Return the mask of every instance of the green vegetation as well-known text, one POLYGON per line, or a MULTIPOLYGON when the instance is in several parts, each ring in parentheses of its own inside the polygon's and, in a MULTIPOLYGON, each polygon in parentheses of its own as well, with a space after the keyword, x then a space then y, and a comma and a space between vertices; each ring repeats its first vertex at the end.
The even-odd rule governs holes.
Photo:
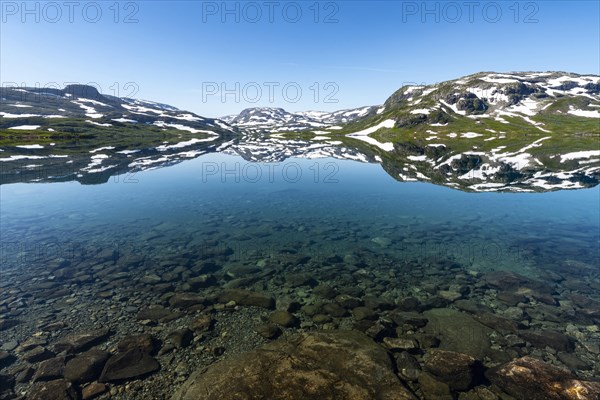
POLYGON ((43 118, 9 119, 0 118, 0 127, 8 126, 7 121, 10 121, 10 126, 30 125, 42 125, 36 130, 20 130, 0 128, 0 146, 3 150, 2 155, 10 155, 14 150, 14 146, 38 144, 43 146, 55 143, 51 148, 53 154, 72 154, 85 153, 97 148, 109 146, 115 147, 117 150, 146 148, 160 146, 163 142, 174 143, 189 140, 193 138, 208 138, 207 134, 197 133, 169 128, 165 129, 154 125, 144 124, 110 122, 113 126, 105 127, 92 124, 83 119, 66 118, 48 119, 43 118), (49 127, 55 131, 48 131, 49 127))

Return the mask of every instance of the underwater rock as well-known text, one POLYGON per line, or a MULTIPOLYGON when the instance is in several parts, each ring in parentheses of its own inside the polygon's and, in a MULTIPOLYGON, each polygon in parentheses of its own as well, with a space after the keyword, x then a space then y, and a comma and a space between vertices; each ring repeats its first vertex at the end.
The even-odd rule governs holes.
POLYGON ((209 302, 206 297, 198 295, 194 293, 177 293, 169 299, 169 304, 173 307, 177 308, 184 309, 197 305, 203 305, 209 302))
POLYGON ((195 290, 200 288, 204 288, 215 285, 217 284, 217 280, 213 275, 209 274, 204 274, 202 275, 188 279, 187 282, 191 287, 191 288, 195 290))
POLYGON ((491 345, 489 337, 493 330, 475 320, 467 314, 452 309, 444 308, 442 309, 434 309, 424 312, 429 321, 424 329, 426 333, 434 335, 440 339, 440 349, 467 354, 477 359, 482 359, 489 354, 491 345))
POLYGON ((56 357, 44 361, 39 363, 33 376, 33 382, 42 381, 46 381, 58 379, 63 377, 65 368, 65 357, 56 357))
POLYGON ((496 394, 486 387, 484 386, 478 386, 467 392, 460 393, 458 400, 497 400, 500 398, 496 394))
POLYGON ((272 323, 266 323, 268 324, 264 324, 258 325, 255 329, 255 331, 261 336, 267 339, 273 339, 277 337, 281 334, 281 329, 276 325, 272 323))
POLYGON ((572 370, 577 371, 581 371, 588 370, 592 369, 592 366, 578 357, 572 353, 566 353, 562 352, 558 354, 558 359, 564 364, 572 370))
POLYGON ((322 309, 323 313, 327 314, 333 317, 338 317, 338 318, 346 316, 348 314, 346 310, 338 304, 336 303, 328 303, 323 305, 322 309))
POLYGON ((600 382, 580 381, 569 371, 547 364, 538 359, 530 357, 523 357, 492 369, 486 372, 486 377, 505 392, 519 400, 567 400, 596 399, 600 398, 600 382))
POLYGON ((409 338, 397 338, 385 337, 383 340, 384 345, 392 352, 397 351, 408 351, 413 350, 419 348, 418 343, 415 339, 409 338))
POLYGON ((574 348, 573 342, 569 337, 559 332, 547 330, 537 332, 533 331, 521 331, 519 334, 522 338, 529 342, 534 346, 543 349, 547 346, 552 348, 558 351, 571 352, 574 348))
POLYGON ((209 331, 213 328, 214 322, 212 316, 208 315, 204 314, 206 315, 201 315, 194 319, 191 324, 191 329, 197 333, 201 333, 209 331))
POLYGON ((33 363, 40 362, 52 358, 55 354, 44 347, 40 346, 37 346, 23 354, 22 357, 26 362, 33 363))
POLYGON ((159 305, 152 305, 148 307, 143 309, 138 313, 136 318, 139 320, 148 320, 152 321, 156 323, 161 322, 169 322, 178 318, 182 315, 180 312, 173 311, 159 305))
POLYGON ((360 299, 356 297, 345 294, 340 294, 335 297, 335 301, 341 306, 345 308, 350 310, 357 307, 363 306, 364 302, 360 299))
POLYGON ((281 326, 289 328, 290 327, 297 326, 299 323, 299 319, 292 314, 286 311, 279 310, 273 312, 269 317, 270 322, 281 326))
POLYGON ((275 302, 273 298, 260 293, 242 289, 227 289, 218 294, 218 301, 225 304, 234 301, 236 304, 244 306, 253 306, 271 309, 275 307, 275 302))
POLYGON ((452 390, 461 391, 465 391, 472 387, 475 383, 477 374, 483 371, 477 371, 478 364, 476 359, 468 355, 456 352, 434 349, 427 352, 424 358, 424 366, 425 370, 434 375, 439 380, 449 385, 452 390))
POLYGON ((132 349, 137 348, 149 354, 153 354, 157 349, 159 345, 158 340, 150 334, 141 334, 137 335, 128 335, 118 343, 117 347, 120 352, 125 352, 132 349))
POLYGON ((166 341, 170 343, 176 347, 174 348, 183 348, 188 347, 193 339, 193 333, 189 328, 180 329, 170 332, 167 336, 166 341))
POLYGON ((64 379, 55 380, 46 382, 38 382, 33 385, 27 397, 30 400, 74 400, 78 398, 77 393, 71 382, 64 379))
POLYGON ((401 327, 407 325, 412 328, 420 328, 426 326, 429 320, 423 315, 418 313, 413 312, 409 312, 395 311, 390 316, 394 323, 401 327))
POLYGON ((255 350, 220 362, 194 373, 171 400, 214 399, 224 400, 243 398, 276 398, 281 400, 305 398, 366 400, 376 398, 384 400, 412 400, 416 398, 401 382, 394 374, 389 356, 384 350, 365 335, 355 331, 338 331, 298 334, 286 339, 280 339, 255 350))
POLYGON ((152 357, 138 348, 134 348, 123 353, 119 353, 111 357, 105 365, 100 377, 99 382, 103 383, 126 380, 143 376, 151 373, 157 371, 160 367, 159 363, 152 357))
POLYGON ((0 351, 0 369, 13 363, 16 359, 16 357, 6 351, 0 351))
POLYGON ((354 317, 357 321, 364 320, 377 320, 378 316, 374 311, 369 308, 365 307, 357 307, 352 310, 352 313, 354 317))
POLYGON ((0 395, 8 394, 6 393, 8 392, 12 392, 13 389, 15 385, 15 377, 14 377, 10 375, 0 374, 0 395))
POLYGON ((313 294, 320 297, 327 299, 331 299, 335 298, 338 294, 338 293, 335 289, 330 286, 326 284, 320 284, 313 288, 313 294))
POLYGON ((453 400, 454 396, 451 394, 450 387, 446 383, 442 382, 437 379, 432 375, 426 372, 422 372, 419 376, 418 381, 420 388, 426 399, 445 400, 453 400))
POLYGON ((95 382, 87 386, 82 389, 82 400, 90 400, 99 396, 106 392, 108 389, 106 385, 101 383, 95 382))
POLYGON ((300 274, 291 274, 287 275, 285 279, 287 288, 288 287, 294 288, 302 286, 315 286, 316 282, 311 276, 307 274, 302 273, 300 274))
POLYGON ((111 332, 109 328, 103 328, 95 330, 79 333, 68 336, 60 340, 54 344, 53 349, 59 353, 65 351, 69 354, 80 352, 100 343, 110 336, 111 332))
POLYGON ((76 383, 81 383, 90 382, 98 378, 106 362, 111 354, 103 350, 93 349, 81 354, 67 362, 64 371, 64 377, 69 380, 76 383))
POLYGON ((407 352, 402 352, 394 354, 398 374, 402 380, 409 381, 417 381, 419 376, 421 372, 421 368, 419 363, 416 358, 407 352))

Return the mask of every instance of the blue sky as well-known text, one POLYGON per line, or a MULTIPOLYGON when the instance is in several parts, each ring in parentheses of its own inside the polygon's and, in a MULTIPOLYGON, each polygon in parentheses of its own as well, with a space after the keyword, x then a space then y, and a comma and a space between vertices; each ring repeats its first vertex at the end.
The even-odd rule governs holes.
POLYGON ((135 91, 134 97, 165 102, 201 115, 214 117, 238 112, 246 107, 275 106, 292 110, 334 110, 382 103, 394 91, 406 83, 434 83, 481 71, 543 71, 554 70, 600 74, 600 7, 598 1, 495 1, 474 1, 470 9, 466 1, 425 2, 401 1, 291 1, 221 2, 185 1, 78 2, 70 9, 61 2, 29 2, 24 8, 21 1, 1 0, 0 79, 5 86, 14 82, 28 86, 61 86, 66 82, 95 83, 105 93, 125 96, 135 91), (230 91, 223 97, 220 92, 222 88, 230 91))

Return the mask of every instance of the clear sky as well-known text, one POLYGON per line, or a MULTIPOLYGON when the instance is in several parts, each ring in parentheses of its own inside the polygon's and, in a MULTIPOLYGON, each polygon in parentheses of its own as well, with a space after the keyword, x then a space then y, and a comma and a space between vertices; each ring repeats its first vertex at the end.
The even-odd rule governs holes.
POLYGON ((237 113, 247 107, 263 106, 282 107, 288 110, 334 110, 382 103, 394 91, 406 83, 434 83, 481 71, 545 71, 552 70, 600 74, 600 6, 598 1, 449 1, 433 2, 411 1, 245 1, 241 2, 181 1, 121 1, 27 2, 1 0, 0 77, 2 85, 59 86, 69 82, 94 83, 105 93, 159 101, 206 116, 214 117, 237 113))

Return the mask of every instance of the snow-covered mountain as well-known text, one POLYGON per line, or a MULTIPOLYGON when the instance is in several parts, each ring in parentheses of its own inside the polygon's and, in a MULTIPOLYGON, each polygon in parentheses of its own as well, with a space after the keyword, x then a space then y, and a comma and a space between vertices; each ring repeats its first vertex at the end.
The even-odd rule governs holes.
POLYGON ((237 115, 213 120, 160 103, 101 95, 94 88, 77 85, 58 90, 23 88, 3 89, 0 116, 0 182, 75 180, 88 183, 101 182, 116 174, 161 167, 210 152, 220 151, 239 155, 249 161, 278 162, 290 157, 328 157, 380 163, 391 176, 402 181, 424 181, 469 191, 541 191, 590 187, 600 184, 600 76, 559 72, 480 73, 449 81, 423 86, 405 86, 393 93, 383 105, 331 112, 288 112, 279 108, 250 108, 237 115))
POLYGON ((200 116, 166 104, 136 99, 122 98, 101 94, 93 86, 71 85, 61 89, 19 88, 1 88, 0 97, 0 183, 77 180, 83 183, 105 183, 110 176, 170 165, 217 149, 221 144, 237 135, 236 129, 219 120, 200 116))
POLYGON ((473 119, 482 118, 490 118, 506 124, 506 117, 517 117, 543 131, 543 125, 527 118, 540 114, 560 114, 596 118, 600 118, 600 111, 596 103, 600 100, 600 77, 593 75, 583 75, 561 72, 527 72, 502 74, 494 73, 478 73, 454 80, 426 86, 404 86, 389 97, 384 105, 384 112, 390 110, 401 110, 413 115, 433 115, 427 119, 444 119, 440 113, 469 116, 473 119))
POLYGON ((582 75, 560 72, 526 73, 480 73, 449 81, 426 86, 404 86, 389 97, 380 113, 359 119, 330 134, 364 142, 392 161, 389 173, 401 180, 441 181, 472 190, 547 190, 593 186, 600 182, 600 77, 595 75, 582 75))
POLYGON ((0 89, 1 108, 0 115, 0 129, 16 129, 45 130, 54 129, 53 124, 64 125, 64 119, 85 125, 107 128, 120 128, 133 124, 153 125, 162 129, 172 129, 202 133, 201 131, 217 132, 234 132, 233 128, 220 120, 202 117, 190 112, 181 110, 170 105, 137 99, 121 98, 99 93, 95 87, 84 85, 69 85, 62 89, 38 88, 22 88, 4 87, 0 89))
POLYGON ((319 129, 333 127, 350 122, 373 113, 379 107, 373 106, 354 109, 344 110, 332 112, 310 111, 296 112, 289 112, 281 108, 272 108, 264 107, 250 108, 243 110, 240 114, 221 117, 222 120, 246 133, 265 133, 298 132, 314 129, 319 129))

